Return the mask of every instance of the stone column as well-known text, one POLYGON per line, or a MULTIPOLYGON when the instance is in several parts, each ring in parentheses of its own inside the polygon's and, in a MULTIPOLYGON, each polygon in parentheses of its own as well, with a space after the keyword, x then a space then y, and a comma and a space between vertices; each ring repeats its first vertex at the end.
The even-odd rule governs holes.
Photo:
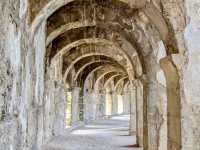
POLYGON ((97 111, 98 113, 97 114, 99 119, 102 119, 106 114, 105 115, 106 111, 106 91, 102 91, 98 93, 98 107, 97 111))
POLYGON ((66 95, 66 104, 67 102, 66 107, 66 126, 69 127, 71 126, 72 114, 72 92, 70 91, 65 90, 67 91, 65 91, 66 95))
POLYGON ((54 101, 55 109, 54 111, 55 115, 53 129, 55 137, 57 135, 61 135, 63 134, 63 130, 65 129, 66 122, 65 118, 66 106, 66 97, 64 87, 64 85, 60 84, 58 84, 55 89, 54 96, 54 101))
POLYGON ((136 90, 135 86, 131 85, 130 94, 130 135, 135 135, 136 133, 136 90))
POLYGON ((113 92, 112 98, 113 102, 113 106, 112 113, 113 115, 117 115, 118 113, 118 98, 116 92, 113 92))
POLYGON ((110 89, 106 89, 106 116, 111 116, 112 114, 112 106, 113 108, 112 103, 112 91, 110 89))
POLYGON ((85 105, 84 112, 84 119, 86 122, 91 121, 96 119, 97 114, 97 110, 98 96, 99 95, 95 94, 94 90, 90 89, 90 90, 87 91, 89 92, 84 93, 84 101, 85 105))
POLYGON ((122 95, 118 94, 117 96, 118 106, 118 114, 123 114, 124 110, 124 106, 123 99, 122 95))
POLYGON ((104 107, 104 102, 103 93, 102 95, 99 91, 95 91, 95 98, 97 103, 96 106, 97 104, 96 109, 96 119, 100 119, 104 116, 103 105, 104 107))
POLYGON ((138 79, 136 82, 136 99, 137 113, 136 111, 137 118, 136 123, 137 121, 137 126, 135 127, 137 127, 136 131, 137 143, 139 146, 139 147, 143 147, 143 120, 144 122, 143 117, 143 88, 141 83, 138 79))
MULTIPOLYGON (((165 128, 163 128, 164 119, 163 116, 163 112, 161 112, 166 110, 160 110, 162 106, 161 107, 160 102, 164 100, 162 94, 160 83, 158 83, 157 78, 157 71, 153 70, 150 70, 153 72, 149 72, 147 75, 143 76, 142 82, 143 86, 143 107, 144 105, 143 114, 144 115, 143 118, 144 122, 143 123, 143 131, 144 135, 143 139, 144 147, 145 150, 159 150, 160 148, 161 140, 160 135, 161 131, 163 132, 167 132, 165 128)), ((165 146, 163 141, 161 149, 165 150, 166 148, 166 144, 165 146)))
POLYGON ((73 87, 72 92, 72 118, 71 123, 72 121, 72 126, 77 125, 79 121, 79 100, 80 92, 81 88, 77 87, 73 87))
POLYGON ((92 101, 92 105, 91 103, 92 107, 92 120, 95 120, 97 115, 97 110, 98 106, 97 108, 98 103, 98 99, 96 98, 98 98, 95 94, 94 90, 93 89, 91 95, 92 101))
MULTIPOLYGON (((168 140, 167 138, 168 144, 168 150, 181 150, 181 102, 180 83, 180 79, 177 68, 174 63, 172 58, 174 55, 173 56, 169 56, 164 58, 159 62, 161 62, 161 66, 163 69, 165 73, 167 84, 167 111, 168 117, 167 115, 168 125, 167 129, 168 135, 168 140)), ((177 59, 180 63, 182 61, 178 59, 178 56, 177 59)), ((177 56, 176 54, 175 57, 177 56)))
POLYGON ((125 114, 129 114, 130 113, 130 109, 131 97, 131 92, 129 91, 125 91, 123 95, 123 113, 125 114))
POLYGON ((143 146, 144 150, 148 150, 148 135, 149 137, 148 132, 148 125, 147 110, 147 103, 148 105, 147 100, 148 87, 147 84, 148 86, 147 80, 145 75, 143 75, 140 80, 142 84, 143 88, 143 146))

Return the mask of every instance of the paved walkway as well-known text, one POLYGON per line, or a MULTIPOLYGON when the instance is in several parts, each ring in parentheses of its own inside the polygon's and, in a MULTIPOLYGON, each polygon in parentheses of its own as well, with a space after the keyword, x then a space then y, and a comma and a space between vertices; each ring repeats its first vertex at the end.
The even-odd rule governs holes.
POLYGON ((128 125, 129 117, 127 116, 117 116, 119 117, 114 117, 110 119, 104 120, 99 120, 92 123, 72 132, 69 135, 56 137, 44 150, 143 150, 140 148, 134 148, 133 145, 134 145, 136 140, 134 136, 129 136, 128 133, 128 129, 129 123, 128 125))

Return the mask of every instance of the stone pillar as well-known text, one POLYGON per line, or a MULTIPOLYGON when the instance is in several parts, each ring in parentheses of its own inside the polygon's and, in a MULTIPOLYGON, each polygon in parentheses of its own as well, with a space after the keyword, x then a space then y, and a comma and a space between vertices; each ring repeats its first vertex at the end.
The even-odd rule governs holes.
POLYGON ((55 116, 54 120, 53 131, 55 136, 60 135, 64 134, 63 133, 64 128, 65 129, 66 122, 65 118, 66 119, 65 115, 66 113, 66 97, 64 87, 64 85, 60 84, 56 86, 54 93, 54 99, 55 111, 54 109, 55 116))
POLYGON ((149 143, 148 138, 149 135, 148 134, 148 124, 147 109, 147 103, 148 105, 147 100, 148 87, 147 84, 148 86, 147 80, 145 75, 144 74, 141 78, 141 80, 140 80, 142 84, 143 88, 143 146, 144 150, 148 150, 148 141, 149 143))
POLYGON ((92 102, 91 106, 92 104, 92 112, 93 110, 92 116, 92 120, 96 120, 97 112, 97 110, 98 106, 97 108, 98 103, 98 99, 96 98, 98 98, 95 94, 94 89, 91 94, 92 102))
POLYGON ((97 109, 98 97, 99 96, 94 93, 94 90, 90 89, 92 90, 87 91, 89 92, 84 93, 84 102, 85 106, 84 111, 84 119, 86 122, 91 121, 96 119, 97 113, 97 109))
POLYGON ((95 98, 97 103, 96 106, 97 104, 96 109, 96 119, 101 119, 103 115, 103 111, 104 113, 103 109, 103 105, 104 99, 102 98, 103 96, 101 95, 104 95, 98 92, 100 91, 95 91, 95 98))
POLYGON ((81 88, 77 87, 73 87, 72 92, 72 118, 71 123, 72 121, 72 126, 77 125, 79 121, 79 100, 80 92, 81 88))
POLYGON ((147 75, 143 76, 142 81, 141 79, 143 86, 143 99, 144 99, 143 103, 144 109, 143 113, 144 117, 143 131, 144 135, 143 139, 144 147, 145 150, 157 150, 161 149, 166 150, 167 146, 161 139, 165 139, 164 134, 162 138, 161 137, 161 132, 167 132, 165 125, 164 115, 166 110, 164 109, 166 109, 162 103, 164 103, 165 99, 165 90, 164 93, 164 97, 162 89, 163 90, 158 81, 157 78, 158 69, 154 70, 153 69, 149 71, 147 75))
POLYGON ((69 127, 71 126, 72 114, 72 93, 73 92, 69 91, 64 92, 66 93, 66 104, 67 102, 66 107, 66 126, 69 127))
POLYGON ((101 119, 105 116, 106 110, 106 103, 105 105, 106 101, 106 94, 105 93, 107 92, 103 91, 99 93, 98 94, 98 103, 97 114, 97 118, 101 119))
POLYGON ((129 114, 130 113, 130 109, 131 97, 131 92, 129 91, 125 91, 123 95, 123 113, 125 114, 129 114))
POLYGON ((130 135, 135 135, 136 133, 136 90, 135 86, 131 85, 131 87, 130 91, 131 89, 130 94, 130 135))
POLYGON ((177 68, 176 67, 172 57, 174 57, 169 56, 164 58, 160 61, 161 63, 161 65, 165 73, 167 84, 167 99, 168 97, 167 104, 167 111, 168 117, 167 115, 168 125, 167 129, 168 135, 168 140, 167 138, 168 144, 168 150, 181 150, 181 104, 180 85, 180 79, 177 68))
POLYGON ((136 81, 136 99, 137 113, 136 111, 137 119, 137 127, 136 131, 137 143, 139 147, 143 147, 143 120, 144 122, 143 118, 144 120, 143 115, 143 108, 144 110, 143 105, 143 87, 140 81, 138 81, 140 80, 136 81))
POLYGON ((112 91, 110 89, 106 89, 106 116, 111 116, 112 114, 112 91))
POLYGON ((112 95, 113 99, 112 98, 113 102, 113 106, 112 113, 113 115, 117 115, 118 113, 118 98, 116 92, 113 92, 113 97, 112 95))
POLYGON ((123 114, 124 110, 124 106, 123 99, 122 95, 117 94, 119 95, 117 95, 118 107, 118 114, 123 114))

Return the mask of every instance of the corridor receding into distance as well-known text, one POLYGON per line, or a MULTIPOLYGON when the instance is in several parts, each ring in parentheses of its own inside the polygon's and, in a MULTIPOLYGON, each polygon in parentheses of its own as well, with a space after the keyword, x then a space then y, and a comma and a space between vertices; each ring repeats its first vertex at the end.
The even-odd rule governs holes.
POLYGON ((103 119, 94 121, 90 123, 89 124, 74 130, 70 131, 70 134, 67 130, 65 134, 54 138, 51 142, 44 146, 44 150, 80 150, 78 149, 85 150, 137 150, 142 150, 142 148, 137 148, 136 141, 136 137, 134 136, 130 136, 129 133, 129 120, 130 116, 128 115, 119 115, 121 116, 117 116, 107 119, 103 119))
POLYGON ((200 150, 200 0, 0 0, 0 150, 200 150))

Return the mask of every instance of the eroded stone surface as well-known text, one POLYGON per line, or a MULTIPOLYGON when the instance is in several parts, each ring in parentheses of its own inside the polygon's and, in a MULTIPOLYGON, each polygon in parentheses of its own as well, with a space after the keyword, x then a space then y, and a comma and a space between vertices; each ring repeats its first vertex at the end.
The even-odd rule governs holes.
POLYGON ((66 125, 66 115, 70 114, 71 118, 67 116, 71 120, 68 124, 77 126, 79 123, 88 122, 98 119, 105 118, 123 113, 131 113, 130 131, 137 135, 137 144, 147 150, 200 150, 200 118, 199 88, 200 58, 200 35, 200 2, 196 0, 153 0, 149 1, 143 0, 115 0, 104 1, 96 0, 92 1, 54 0, 2 0, 0 4, 0 150, 40 150, 42 145, 47 143, 52 137, 61 135, 66 125), (66 103, 67 98, 71 98, 70 104, 66 103))
POLYGON ((103 149, 112 150, 142 150, 142 148, 134 148, 130 145, 134 145, 136 141, 134 136, 127 136, 129 135, 128 128, 128 121, 129 117, 127 116, 117 116, 119 117, 114 117, 110 119, 102 120, 96 120, 89 124, 84 127, 79 128, 63 136, 57 137, 50 143, 45 146, 43 150, 63 149, 64 150, 75 150, 79 149, 86 150, 94 150, 92 149, 101 150, 105 150, 103 149))

